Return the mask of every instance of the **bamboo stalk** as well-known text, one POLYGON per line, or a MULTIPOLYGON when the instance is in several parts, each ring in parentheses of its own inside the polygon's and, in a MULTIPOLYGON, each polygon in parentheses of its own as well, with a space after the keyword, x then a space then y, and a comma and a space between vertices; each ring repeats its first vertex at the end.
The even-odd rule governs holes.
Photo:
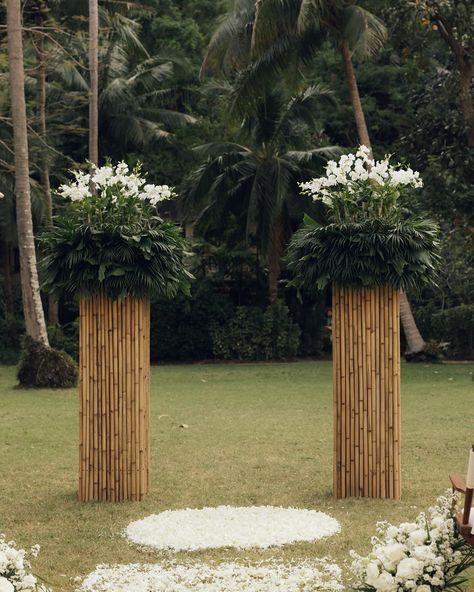
POLYGON ((84 501, 118 501, 123 499, 140 500, 148 493, 149 484, 149 299, 128 298, 120 302, 111 300, 103 295, 94 295, 80 302, 80 395, 79 498, 84 501))

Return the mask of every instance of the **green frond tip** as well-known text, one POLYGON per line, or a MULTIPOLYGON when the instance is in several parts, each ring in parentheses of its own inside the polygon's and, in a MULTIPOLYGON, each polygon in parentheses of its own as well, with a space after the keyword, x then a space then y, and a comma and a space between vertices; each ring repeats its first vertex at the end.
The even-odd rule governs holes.
POLYGON ((43 288, 52 293, 73 296, 87 296, 101 291, 113 299, 127 297, 162 296, 172 298, 179 292, 188 292, 192 275, 185 269, 186 242, 179 227, 173 223, 152 215, 141 223, 128 225, 102 224, 97 227, 75 216, 65 216, 55 220, 55 225, 44 232, 40 238, 43 255, 40 264, 43 288))
POLYGON ((434 222, 413 217, 395 223, 382 219, 372 219, 356 223, 334 223, 323 226, 306 225, 295 234, 289 248, 288 263, 294 277, 291 284, 314 291, 324 288, 329 282, 344 286, 363 287, 382 285, 389 285, 402 290, 417 289, 435 282, 440 261, 439 228, 434 222))

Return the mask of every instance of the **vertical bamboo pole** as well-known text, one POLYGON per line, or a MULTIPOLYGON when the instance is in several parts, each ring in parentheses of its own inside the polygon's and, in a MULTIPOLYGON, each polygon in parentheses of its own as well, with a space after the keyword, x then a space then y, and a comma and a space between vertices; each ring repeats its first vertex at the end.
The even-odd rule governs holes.
POLYGON ((334 469, 333 484, 335 497, 348 497, 353 496, 399 498, 401 494, 400 481, 400 399, 399 376, 400 354, 399 321, 399 293, 388 286, 355 289, 333 286, 333 367, 334 469))
POLYGON ((83 501, 106 501, 141 500, 148 493, 149 479, 149 300, 128 297, 122 301, 113 301, 103 295, 93 295, 80 302, 80 407, 79 498, 83 501))

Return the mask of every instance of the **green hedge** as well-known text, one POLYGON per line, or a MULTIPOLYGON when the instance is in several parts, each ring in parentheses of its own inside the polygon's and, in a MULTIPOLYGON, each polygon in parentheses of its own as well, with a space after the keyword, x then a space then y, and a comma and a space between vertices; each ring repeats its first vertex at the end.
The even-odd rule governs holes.
POLYGON ((474 359, 474 304, 463 304, 441 310, 432 303, 419 307, 414 310, 415 318, 418 326, 423 336, 428 340, 434 340, 444 343, 448 343, 445 353, 448 358, 461 359, 474 359))
POLYGON ((297 354, 301 329, 291 319, 288 308, 282 303, 271 305, 265 311, 255 307, 237 307, 233 316, 223 324, 213 323, 211 329, 214 356, 219 359, 256 360, 284 359, 292 358, 297 354))
POLYGON ((450 356, 461 359, 474 359, 474 304, 464 304, 451 308, 442 310, 434 313, 431 321, 435 338, 441 341, 449 342, 448 353, 450 356))

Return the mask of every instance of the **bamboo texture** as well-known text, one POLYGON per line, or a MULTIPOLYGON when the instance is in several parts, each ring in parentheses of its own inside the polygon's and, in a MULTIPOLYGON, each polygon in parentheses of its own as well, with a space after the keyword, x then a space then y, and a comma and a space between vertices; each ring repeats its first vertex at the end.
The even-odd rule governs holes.
POLYGON ((399 499, 401 495, 400 454, 400 293, 389 286, 370 288, 352 288, 333 286, 333 384, 334 454, 333 491, 336 498, 355 497, 388 498, 399 499))
POLYGON ((149 331, 149 300, 129 297, 122 300, 113 300, 101 294, 80 300, 80 406, 79 497, 80 501, 137 501, 143 499, 149 489, 149 331))

